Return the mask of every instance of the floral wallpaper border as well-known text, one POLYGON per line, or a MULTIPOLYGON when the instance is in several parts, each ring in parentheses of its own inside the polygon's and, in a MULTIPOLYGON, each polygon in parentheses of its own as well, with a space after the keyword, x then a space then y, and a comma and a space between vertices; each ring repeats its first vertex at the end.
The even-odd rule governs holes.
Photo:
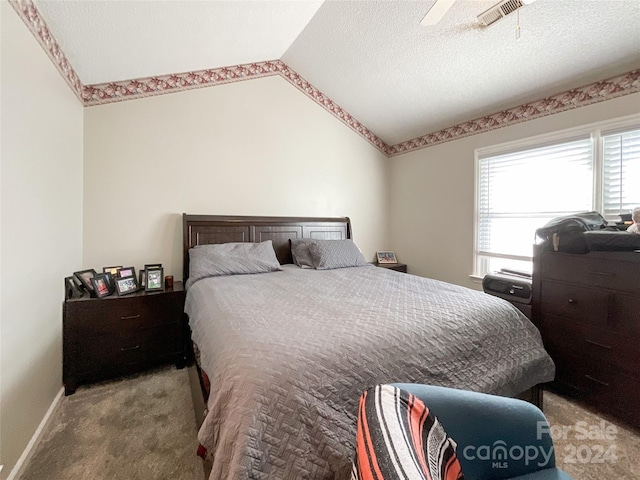
POLYGON ((341 107, 280 60, 265 61, 189 72, 84 86, 42 18, 32 0, 9 0, 9 2, 29 28, 84 106, 91 106, 220 85, 270 76, 279 75, 386 155, 391 157, 466 137, 622 96, 640 92, 640 68, 618 76, 567 91, 546 98, 482 117, 395 144, 389 145, 341 107))

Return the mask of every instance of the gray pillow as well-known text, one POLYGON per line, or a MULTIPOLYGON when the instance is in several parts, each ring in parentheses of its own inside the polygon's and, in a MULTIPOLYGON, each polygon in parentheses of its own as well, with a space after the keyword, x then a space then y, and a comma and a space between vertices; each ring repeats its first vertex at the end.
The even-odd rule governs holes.
POLYGON ((214 276, 263 273, 282 270, 273 248, 272 240, 259 243, 228 243, 196 246, 189 250, 189 278, 187 282, 187 288, 200 279, 214 276))
POLYGON ((353 241, 349 239, 347 240, 314 240, 309 245, 309 251, 315 268, 320 270, 341 268, 363 266, 369 265, 360 251, 353 241))
POLYGON ((292 256, 294 264, 302 268, 315 268, 309 250, 309 245, 315 240, 309 239, 291 239, 291 248, 292 256))

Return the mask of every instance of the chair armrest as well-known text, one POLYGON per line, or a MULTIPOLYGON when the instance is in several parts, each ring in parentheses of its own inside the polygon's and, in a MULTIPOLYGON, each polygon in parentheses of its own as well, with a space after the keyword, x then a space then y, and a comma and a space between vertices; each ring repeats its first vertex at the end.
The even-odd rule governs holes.
POLYGON ((555 467, 555 459, 552 440, 548 423, 540 409, 525 401, 505 397, 435 386, 416 384, 393 384, 398 388, 408 391, 422 400, 438 419, 447 433, 458 444, 457 453, 466 480, 505 479, 555 467))

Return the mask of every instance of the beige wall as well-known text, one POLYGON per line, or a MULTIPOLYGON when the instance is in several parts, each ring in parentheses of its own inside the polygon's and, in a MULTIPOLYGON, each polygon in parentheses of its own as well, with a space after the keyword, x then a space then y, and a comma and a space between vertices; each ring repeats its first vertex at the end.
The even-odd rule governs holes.
POLYGON ((640 93, 619 98, 435 146, 390 159, 390 241, 400 260, 409 265, 409 272, 475 288, 481 287, 469 278, 473 271, 474 169, 474 153, 475 149, 633 114, 640 112, 640 93))
POLYGON ((386 170, 388 159, 359 136, 280 77, 270 77, 226 85, 94 107, 85 108, 84 139, 84 212, 83 267, 98 269, 108 265, 132 265, 139 269, 146 263, 163 262, 166 273, 182 278, 182 212, 204 214, 298 216, 351 216, 355 240, 367 257, 373 259, 374 251, 386 247, 386 170))
POLYGON ((83 108, 32 35, 6 1, 1 1, 1 160, 0 175, 1 235, 0 380, 0 463, 5 465, 1 475, 5 479, 23 451, 62 385, 61 324, 62 320, 63 278, 81 266, 82 176, 82 125, 83 108))

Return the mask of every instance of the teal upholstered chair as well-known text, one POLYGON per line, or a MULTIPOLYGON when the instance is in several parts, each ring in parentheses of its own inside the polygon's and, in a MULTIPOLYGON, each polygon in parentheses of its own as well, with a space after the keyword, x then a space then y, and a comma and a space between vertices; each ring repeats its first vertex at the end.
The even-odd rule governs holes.
POLYGON ((567 474, 556 468, 552 440, 547 421, 540 409, 531 404, 521 400, 441 387, 416 384, 393 384, 394 386, 407 391, 421 399, 437 418, 446 432, 457 444, 457 455, 461 465, 465 480, 497 480, 506 479, 529 480, 572 480, 567 474))

